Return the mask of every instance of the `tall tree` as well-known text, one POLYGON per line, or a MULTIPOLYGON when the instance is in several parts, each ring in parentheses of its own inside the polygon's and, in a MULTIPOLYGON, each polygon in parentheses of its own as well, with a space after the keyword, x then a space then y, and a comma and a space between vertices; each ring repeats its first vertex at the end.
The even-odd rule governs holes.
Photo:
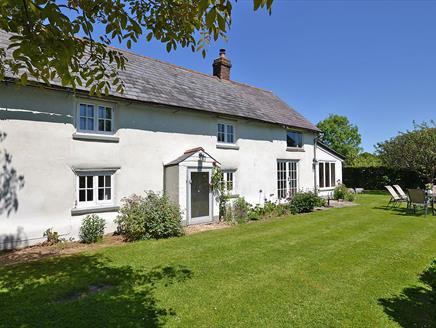
POLYGON ((378 167, 382 165, 382 163, 381 159, 376 155, 368 152, 364 152, 359 154, 353 162, 352 166, 357 167, 378 167))
POLYGON ((418 124, 414 123, 414 129, 398 135, 386 141, 377 144, 376 148, 378 154, 384 165, 395 168, 405 168, 417 171, 422 176, 430 182, 436 178, 436 127, 435 122, 431 121, 430 123, 425 123, 418 124))
POLYGON ((346 164, 351 166, 360 152, 361 136, 356 125, 350 123, 347 117, 338 115, 331 114, 329 117, 318 123, 317 126, 321 131, 320 137, 320 141, 346 157, 346 164))
MULTIPOLYGON (((126 58, 122 53, 108 46, 115 40, 131 48, 132 43, 150 41, 154 39, 164 43, 168 52, 179 47, 189 47, 194 51, 201 51, 203 56, 210 41, 225 38, 231 25, 232 7, 237 0, 51 0, 0 0, 0 29, 10 33, 10 44, 7 49, 0 48, 0 80, 4 79, 5 69, 17 77, 22 84, 26 84, 30 76, 48 84, 50 80, 59 79, 63 85, 72 87, 83 86, 89 87, 92 93, 97 93, 114 91, 123 92, 124 86, 117 72, 125 68, 126 58), (79 39, 77 35, 85 35, 79 39)), ((271 13, 272 0, 253 0, 254 10, 265 8, 271 13)))

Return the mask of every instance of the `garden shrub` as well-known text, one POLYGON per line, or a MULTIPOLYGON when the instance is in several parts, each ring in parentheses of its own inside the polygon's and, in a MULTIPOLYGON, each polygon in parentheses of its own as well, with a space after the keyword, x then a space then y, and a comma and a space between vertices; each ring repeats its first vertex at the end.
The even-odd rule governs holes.
POLYGON ((342 200, 345 199, 346 195, 347 195, 348 191, 347 187, 343 184, 339 184, 341 185, 336 186, 333 192, 333 199, 337 200, 342 199, 342 200))
POLYGON ((341 184, 337 186, 336 186, 333 193, 333 199, 338 200, 354 201, 355 197, 355 194, 351 192, 350 191, 345 185, 346 184, 341 184))
POLYGON ((253 207, 252 205, 245 201, 244 197, 239 197, 232 203, 228 204, 225 213, 226 213, 225 220, 227 222, 237 224, 244 223, 250 220, 253 221, 267 218, 271 217, 282 216, 290 213, 290 208, 288 204, 277 204, 270 201, 265 201, 263 206, 258 204, 253 207))
POLYGON ((103 239, 104 231, 106 224, 105 220, 97 215, 93 214, 91 215, 87 215, 82 222, 79 233, 79 237, 82 242, 88 244, 97 242, 103 239))
POLYGON ((115 221, 118 225, 118 232, 124 236, 126 240, 130 241, 154 238, 157 239, 184 235, 184 230, 181 224, 181 219, 180 210, 177 204, 173 203, 166 195, 161 195, 150 191, 145 194, 145 196, 133 195, 122 200, 122 205, 119 211, 119 215, 115 221))
POLYGON ((244 197, 238 197, 233 203, 232 205, 233 219, 236 223, 243 223, 247 221, 248 219, 248 215, 251 208, 251 205, 247 202, 246 201, 244 197))
POLYGON ((322 201, 319 196, 318 196, 312 192, 299 192, 295 194, 294 194, 289 205, 292 213, 294 214, 311 212, 317 206, 322 203, 322 201))
POLYGON ((46 242, 43 243, 46 245, 52 245, 57 244, 63 242, 65 242, 65 239, 60 237, 59 233, 57 231, 53 231, 53 228, 49 228, 43 233, 43 237, 45 237, 47 238, 46 242))

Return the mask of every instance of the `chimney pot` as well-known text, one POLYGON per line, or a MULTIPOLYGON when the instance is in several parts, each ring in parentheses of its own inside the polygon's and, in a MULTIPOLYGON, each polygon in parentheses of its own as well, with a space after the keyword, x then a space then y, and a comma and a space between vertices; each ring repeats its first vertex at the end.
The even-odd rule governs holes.
POLYGON ((219 52, 219 57, 214 60, 213 65, 213 75, 218 77, 221 79, 230 80, 230 72, 231 66, 232 68, 231 62, 226 56, 226 50, 224 49, 220 49, 219 52))

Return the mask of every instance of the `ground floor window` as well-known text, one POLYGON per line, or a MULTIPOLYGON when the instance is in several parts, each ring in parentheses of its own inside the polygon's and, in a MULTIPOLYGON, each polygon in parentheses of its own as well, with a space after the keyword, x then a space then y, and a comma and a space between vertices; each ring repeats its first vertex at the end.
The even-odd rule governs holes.
POLYGON ((235 171, 225 170, 222 173, 222 180, 223 186, 226 191, 230 193, 234 191, 235 179, 235 171))
POLYGON ((297 191, 298 185, 298 171, 297 173, 298 165, 298 161, 280 160, 277 163, 277 186, 278 198, 281 199, 292 197, 297 191))
POLYGON ((105 205, 112 204, 113 198, 113 173, 103 172, 81 172, 77 174, 76 207, 84 207, 105 205))
POLYGON ((319 187, 321 188, 325 188, 334 187, 336 184, 335 167, 335 162, 319 162, 319 187))

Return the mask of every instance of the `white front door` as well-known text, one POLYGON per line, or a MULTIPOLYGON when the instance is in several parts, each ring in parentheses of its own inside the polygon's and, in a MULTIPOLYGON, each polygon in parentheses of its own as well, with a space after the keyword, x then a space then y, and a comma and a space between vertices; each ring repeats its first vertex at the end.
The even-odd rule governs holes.
POLYGON ((212 171, 209 169, 188 169, 188 210, 188 224, 194 224, 212 222, 212 192, 210 185, 212 171))

